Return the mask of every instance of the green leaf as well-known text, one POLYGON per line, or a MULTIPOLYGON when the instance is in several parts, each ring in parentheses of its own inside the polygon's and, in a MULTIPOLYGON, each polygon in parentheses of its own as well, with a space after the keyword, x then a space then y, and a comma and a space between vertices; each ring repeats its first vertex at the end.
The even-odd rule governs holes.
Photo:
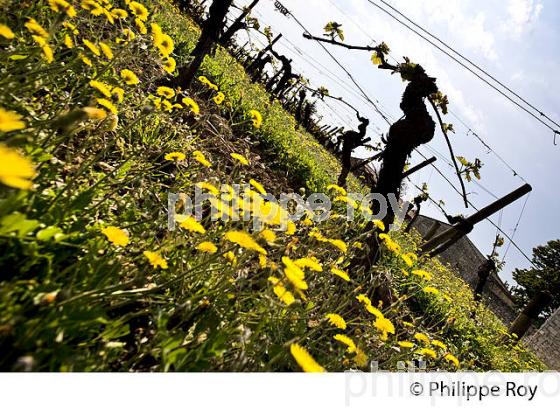
POLYGON ((106 330, 100 335, 105 341, 119 338, 127 335, 131 332, 128 324, 123 324, 117 321, 110 324, 106 330))
POLYGON ((461 156, 458 156, 456 157, 459 162, 464 166, 466 167, 470 165, 470 163, 466 160, 467 159, 461 156))
POLYGON ((374 65, 378 66, 382 64, 382 60, 378 54, 378 53, 374 51, 371 57, 371 60, 374 65))
POLYGON ((0 221, 0 234, 8 234, 14 232, 18 232, 18 237, 22 238, 34 230, 40 225, 39 221, 35 220, 28 220, 25 215, 18 212, 16 212, 2 218, 0 221))
POLYGON ((37 231, 36 238, 40 241, 48 241, 54 238, 56 239, 60 238, 60 235, 62 235, 62 229, 56 226, 49 226, 49 227, 42 229, 38 232, 37 231))

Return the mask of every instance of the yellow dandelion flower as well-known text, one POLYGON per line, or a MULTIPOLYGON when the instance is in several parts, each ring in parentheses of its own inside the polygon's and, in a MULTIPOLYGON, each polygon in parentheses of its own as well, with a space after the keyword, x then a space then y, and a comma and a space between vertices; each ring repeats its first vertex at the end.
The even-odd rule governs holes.
POLYGON ((54 60, 54 53, 52 49, 49 45, 45 45, 41 47, 43 56, 45 60, 48 64, 52 63, 54 60))
POLYGON ((356 298, 358 301, 367 305, 372 305, 371 301, 367 296, 363 294, 359 294, 356 298))
POLYGON ((250 117, 251 115, 253 126, 256 128, 260 128, 262 124, 263 120, 262 116, 260 112, 256 110, 250 110, 249 113, 250 117))
POLYGON ((166 154, 164 158, 169 161, 182 161, 186 159, 186 155, 184 153, 178 152, 172 152, 167 154, 166 154))
POLYGON ((298 259, 294 262, 297 266, 303 269, 308 268, 314 271, 318 272, 322 272, 323 270, 322 266, 321 265, 317 259, 312 257, 305 257, 307 258, 302 258, 298 259))
POLYGON ((163 31, 161 27, 156 23, 151 23, 152 38, 154 46, 156 46, 161 42, 161 38, 163 35, 163 31))
POLYGON ((197 184, 196 182, 196 186, 201 189, 206 190, 213 194, 213 195, 217 196, 220 194, 220 190, 212 184, 208 182, 198 182, 197 184))
POLYGON ((163 57, 166 58, 170 56, 173 53, 174 49, 174 43, 172 38, 167 34, 162 34, 159 38, 156 44, 156 46, 163 57))
POLYGON ((384 225, 383 221, 375 219, 373 222, 375 226, 375 227, 381 231, 385 231, 385 223, 384 225))
POLYGON ((412 342, 408 341, 400 341, 397 343, 400 347, 409 349, 414 347, 416 345, 412 342))
POLYGON ((103 42, 101 42, 100 41, 99 46, 103 54, 107 59, 108 60, 112 60, 114 57, 114 55, 110 46, 107 44, 103 42))
POLYGON ((56 12, 65 12, 68 16, 68 17, 72 18, 76 17, 77 13, 75 9, 68 1, 64 0, 48 0, 49 5, 52 10, 56 12))
POLYGON ((91 14, 95 16, 99 16, 103 13, 104 9, 103 8, 100 4, 93 0, 82 0, 81 5, 82 8, 86 10, 90 11, 91 14))
POLYGON ((161 103, 163 107, 164 110, 168 112, 171 112, 173 108, 173 104, 167 100, 163 100, 161 103))
POLYGON ((273 284, 273 290, 275 294, 282 302, 288 306, 295 302, 295 298, 291 292, 289 291, 281 284, 279 279, 271 276, 267 280, 273 284))
POLYGON ((150 251, 144 251, 143 254, 148 260, 151 265, 155 268, 159 267, 162 269, 167 269, 168 267, 167 261, 162 257, 159 253, 150 251))
POLYGON ((74 42, 72 38, 69 34, 65 34, 63 42, 65 46, 69 49, 73 49, 74 47, 74 42))
POLYGON ((419 341, 428 345, 430 344, 430 338, 426 335, 422 333, 416 333, 414 336, 415 339, 419 341))
POLYGON ((168 57, 165 61, 163 65, 164 70, 168 73, 171 74, 172 74, 175 72, 177 63, 176 64, 176 60, 172 57, 168 57))
POLYGON ((102 109, 101 109, 94 107, 85 107, 81 109, 86 115, 89 119, 98 120, 102 120, 106 118, 107 116, 107 112, 102 109))
POLYGON ((342 330, 344 330, 348 327, 345 321, 342 316, 332 313, 330 313, 325 316, 329 323, 334 326, 342 330))
POLYGON ((191 232, 193 232, 203 234, 207 231, 205 229, 193 216, 189 216, 184 218, 178 217, 177 219, 180 223, 180 227, 191 232))
POLYGON ((128 4, 128 6, 132 13, 133 14, 138 18, 143 21, 147 21, 148 17, 149 17, 149 13, 146 7, 142 4, 138 2, 134 1, 133 1, 128 4))
POLYGON ((459 365, 459 360, 453 355, 449 353, 447 353, 444 357, 445 360, 455 365, 456 368, 459 368, 460 364, 459 365))
POLYGON ((49 36, 48 32, 34 19, 30 18, 24 25, 29 32, 33 35, 41 37, 45 39, 47 39, 49 36))
POLYGON ((338 341, 347 346, 347 353, 351 353, 356 351, 356 346, 353 340, 347 336, 346 336, 342 334, 337 334, 332 338, 338 341))
POLYGON ((173 99, 171 98, 175 97, 175 92, 172 88, 164 86, 159 86, 156 91, 157 95, 162 96, 168 99, 173 99))
POLYGON ((260 234, 267 242, 272 243, 277 239, 277 237, 275 233, 271 230, 270 229, 266 229, 261 232, 260 233, 260 234))
POLYGON ((384 341, 387 340, 388 334, 395 334, 395 328, 392 322, 388 319, 384 317, 377 317, 374 323, 375 328, 377 329, 381 332, 381 336, 380 339, 384 341))
POLYGON ((128 69, 123 69, 120 73, 121 78, 125 81, 126 84, 130 85, 134 85, 139 84, 140 81, 134 72, 128 69))
POLYGON ((437 295, 440 293, 439 290, 433 287, 429 286, 427 286, 422 289, 425 293, 437 295))
POLYGON ((122 32, 125 37, 125 39, 117 39, 116 43, 122 43, 124 42, 126 44, 131 41, 133 41, 136 37, 135 33, 130 29, 128 28, 124 28, 122 31, 122 32))
POLYGON ((32 37, 35 42, 40 46, 42 51, 43 57, 49 65, 54 59, 54 54, 52 48, 48 45, 47 40, 43 37, 37 35, 33 35, 32 37))
POLYGON ((0 182, 5 185, 14 188, 22 189, 26 190, 31 188, 32 184, 31 180, 35 175, 35 171, 32 162, 23 156, 17 151, 1 144, 0 145, 0 182))
POLYGON ((252 179, 250 179, 249 184, 255 188, 259 193, 263 195, 267 195, 267 193, 262 184, 258 183, 256 180, 252 179))
POLYGON ((194 159, 201 164, 206 167, 210 167, 211 165, 211 164, 206 158, 204 154, 200 151, 194 151, 193 154, 194 159))
POLYGON ((366 295, 362 294, 356 296, 356 299, 365 306, 366 310, 373 315, 378 318, 384 318, 383 313, 378 309, 372 305, 371 301, 366 295))
POLYGON ((338 269, 339 268, 332 267, 331 269, 331 273, 339 277, 348 282, 350 281, 350 278, 348 274, 342 270, 338 269))
POLYGON ((287 222, 286 235, 290 236, 295 234, 296 230, 296 226, 294 222, 290 220, 287 222))
POLYGON ((249 161, 243 156, 239 154, 235 153, 231 153, 230 156, 241 164, 244 165, 249 165, 249 161))
POLYGON ((309 218, 307 218, 309 217, 305 218, 302 222, 303 225, 307 226, 311 226, 313 225, 313 221, 309 218))
POLYGON ((325 372, 325 369, 317 363, 309 353, 302 347, 298 343, 294 343, 290 345, 290 351, 292 355, 298 364, 304 372, 325 372))
POLYGON ((282 261, 285 267, 284 272, 289 281, 298 289, 305 290, 309 287, 308 286, 304 279, 305 279, 305 272, 300 268, 287 256, 282 257, 282 261))
POLYGON ((414 264, 414 262, 410 256, 410 254, 406 253, 408 254, 401 254, 400 256, 405 263, 408 267, 412 267, 414 264))
POLYGON ((114 87, 111 92, 113 99, 117 101, 118 103, 122 103, 124 99, 125 93, 124 89, 123 89, 119 87, 114 87))
POLYGON ((382 312, 378 309, 373 306, 371 301, 366 295, 362 294, 361 294, 356 297, 357 300, 365 306, 367 311, 372 314, 378 318, 383 318, 384 316, 382 312))
POLYGON ((198 79, 198 80, 209 88, 217 91, 218 89, 217 85, 213 84, 207 77, 203 76, 199 76, 198 79))
POLYGON ((148 33, 148 30, 145 24, 141 19, 137 18, 134 21, 136 27, 140 34, 145 35, 148 33))
POLYGON ((267 267, 268 261, 265 255, 259 254, 258 258, 259 262, 259 267, 263 269, 267 267))
POLYGON ((219 91, 215 97, 213 97, 213 101, 218 105, 221 105, 223 102, 225 98, 225 94, 219 91))
POLYGON ((334 198, 333 202, 343 202, 349 205, 355 209, 359 208, 357 202, 350 198, 346 196, 338 196, 334 198))
POLYGON ((438 358, 437 357, 437 353, 433 350, 429 348, 422 348, 417 351, 417 353, 423 356, 428 356, 434 359, 438 358))
POLYGON ((9 132, 23 129, 27 126, 23 120, 22 122, 22 116, 17 113, 12 111, 8 111, 0 107, 0 132, 9 132))
POLYGON ((299 268, 295 269, 286 267, 284 270, 284 274, 285 274, 287 278, 297 290, 306 290, 308 289, 308 285, 304 279, 304 277, 299 273, 302 272, 299 268))
POLYGON ((196 249, 202 252, 207 253, 213 254, 217 252, 218 248, 212 242, 206 241, 207 242, 203 242, 196 246, 196 249))
POLYGON ((76 26, 73 24, 69 22, 66 21, 62 23, 63 27, 67 29, 73 33, 71 34, 78 35, 79 33, 79 31, 78 31, 76 26))
POLYGON ((11 29, 7 26, 3 24, 0 24, 0 36, 4 37, 6 39, 10 40, 15 38, 15 35, 11 29))
POLYGON ((230 265, 235 266, 237 265, 237 258, 235 254, 231 251, 227 251, 223 256, 228 262, 230 265))
POLYGON ((266 250, 259 245, 253 238, 252 236, 245 232, 241 231, 228 231, 224 236, 225 240, 236 244, 246 249, 253 250, 263 255, 267 255, 266 250))
POLYGON ((362 243, 358 241, 355 242, 351 245, 357 249, 362 250, 363 248, 363 243, 362 243))
POLYGON ((431 344, 440 348, 444 350, 447 350, 447 346, 442 342, 438 340, 432 340, 431 344))
POLYGON ((88 57, 81 54, 80 55, 79 57, 84 64, 90 67, 93 67, 93 65, 92 61, 88 57))
POLYGON ((379 238, 383 241, 385 246, 392 252, 396 254, 400 254, 401 248, 399 244, 397 243, 391 238, 386 234, 379 234, 379 238))
POLYGON ((192 112, 196 115, 198 115, 200 114, 200 110, 199 106, 193 99, 189 97, 186 97, 182 99, 182 103, 187 107, 189 108, 191 112, 192 112))
POLYGON ((377 308, 375 307, 370 303, 371 304, 365 304, 366 310, 370 313, 377 317, 377 318, 384 317, 383 313, 377 308))
POLYGON ((128 17, 128 13, 126 10, 118 8, 115 8, 111 10, 111 14, 113 18, 118 19, 125 19, 128 17))
POLYGON ((344 253, 346 253, 348 248, 347 244, 343 241, 339 239, 328 239, 327 242, 338 248, 338 249, 344 253))
POLYGON ((112 102, 107 99, 103 98, 98 98, 97 101, 98 104, 103 107, 110 111, 112 113, 116 115, 118 112, 117 108, 116 107, 112 102))
POLYGON ((333 190, 337 192, 342 196, 346 196, 347 195, 347 191, 344 188, 334 184, 331 184, 327 186, 327 190, 333 190))
POLYGON ((106 18, 108 22, 112 25, 115 23, 115 18, 112 14, 111 11, 105 8, 102 8, 102 13, 106 18))
POLYGON ((420 277, 428 281, 432 279, 432 275, 424 270, 412 270, 411 272, 412 274, 420 277))
POLYGON ((121 246, 122 247, 126 246, 129 242, 129 237, 127 233, 123 230, 117 227, 111 226, 103 228, 101 232, 105 235, 110 242, 117 246, 121 246))
POLYGON ((99 48, 99 47, 92 42, 86 39, 83 39, 82 41, 85 46, 95 55, 97 56, 101 56, 101 52, 99 48))
POLYGON ((108 98, 112 97, 111 87, 108 85, 102 82, 94 80, 91 80, 89 83, 90 86, 98 91, 103 95, 108 98))

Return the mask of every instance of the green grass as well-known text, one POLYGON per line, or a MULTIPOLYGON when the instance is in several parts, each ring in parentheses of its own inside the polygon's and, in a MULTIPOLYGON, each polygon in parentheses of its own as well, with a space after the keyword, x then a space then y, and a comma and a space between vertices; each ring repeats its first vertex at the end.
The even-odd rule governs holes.
MULTIPOLYGON (((60 26, 65 17, 50 10, 45 0, 22 9, 14 0, 5 6, 11 11, 1 20, 17 34, 15 40, 1 39, 0 58, 0 108, 21 114, 25 128, 0 134, 0 145, 19 157, 8 169, 23 169, 22 162, 32 160, 36 170, 31 190, 8 187, 3 173, 0 177, 0 370, 24 369, 62 371, 281 371, 300 369, 290 353, 290 346, 298 342, 329 372, 366 367, 370 361, 377 361, 382 369, 395 370, 397 362, 425 358, 420 341, 411 349, 399 348, 398 341, 413 341, 417 332, 442 342, 446 347, 430 346, 438 357, 426 360, 430 370, 455 370, 453 363, 445 359, 447 352, 459 358, 461 369, 517 371, 543 368, 539 362, 506 334, 505 326, 487 309, 473 302, 471 290, 453 272, 433 260, 418 259, 409 267, 401 255, 415 251, 419 239, 397 232, 390 235, 403 247, 399 255, 384 248, 383 258, 372 272, 348 272, 350 282, 330 272, 334 268, 347 271, 350 260, 361 251, 365 219, 343 220, 346 209, 338 202, 330 219, 321 224, 298 222, 293 233, 275 229, 276 239, 268 242, 246 222, 214 222, 206 215, 202 222, 205 233, 167 229, 168 192, 192 193, 197 182, 217 185, 267 181, 265 188, 276 195, 283 186, 323 191, 338 176, 339 163, 307 134, 298 130, 293 119, 257 85, 251 84, 240 66, 222 48, 204 63, 202 71, 227 97, 219 107, 211 99, 217 93, 198 83, 184 94, 200 103, 200 116, 194 117, 187 108, 158 109, 156 90, 164 75, 162 60, 147 34, 126 43, 117 43, 123 27, 135 29, 131 19, 112 24, 81 9, 73 21, 80 33, 73 40, 100 39, 111 45, 115 56, 111 62, 83 47, 68 50, 62 43, 70 31, 60 26), (113 117, 103 121, 81 117, 83 107, 95 106, 100 93, 88 85, 92 78, 125 89, 125 100, 117 104, 118 125, 113 117), (299 293, 289 279, 286 259, 316 258, 323 271, 305 270, 306 289, 299 293), (48 65, 24 25, 31 16, 52 33, 48 40, 54 52, 54 61, 48 65), (375 317, 355 298, 366 294, 396 329, 386 337, 374 324, 375 317), (268 253, 264 259, 250 242, 239 246, 225 238, 228 231, 246 231, 268 253), (126 231, 130 241, 126 246, 115 246, 101 231, 110 225, 126 231), (289 306, 278 297, 270 277, 276 277, 295 300, 289 306), (394 293, 394 301, 381 307, 375 291, 381 284, 394 293), (126 67, 139 75, 139 86, 125 85, 119 74, 126 67), (337 329, 324 319, 331 312, 345 318, 347 329, 337 329), (143 252, 157 252, 166 262, 168 268, 154 267, 143 252), (265 119, 261 128, 253 129, 247 111, 258 110, 265 119), (339 333, 351 338, 359 350, 351 352, 333 337, 339 333), (200 243, 212 241, 219 250, 211 255, 195 249, 200 243), (175 151, 186 154, 185 161, 166 161, 165 154, 175 151), (207 168, 195 159, 194 151, 201 151, 213 165, 207 168), (251 162, 247 167, 229 156, 232 151, 244 155, 251 162), (422 269, 433 274, 429 281, 410 272, 422 269), (424 292, 426 285, 438 288, 438 295, 424 292), (79 55, 89 56, 92 67, 84 64, 79 55)), ((184 62, 197 37, 197 29, 166 1, 152 1, 150 17, 175 39, 177 62, 184 62)), ((351 180, 352 189, 363 190, 356 178, 351 180)))

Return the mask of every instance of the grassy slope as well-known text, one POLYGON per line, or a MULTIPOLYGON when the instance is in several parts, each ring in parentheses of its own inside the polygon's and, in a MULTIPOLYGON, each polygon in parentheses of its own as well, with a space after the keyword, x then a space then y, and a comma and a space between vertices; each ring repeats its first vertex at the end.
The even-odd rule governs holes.
MULTIPOLYGON (((542 367, 533 357, 503 334, 506 329, 490 311, 474 304, 469 286, 435 261, 418 261, 410 268, 400 256, 387 251, 377 269, 393 290, 398 302, 380 308, 396 327, 386 341, 372 323, 375 317, 354 299, 363 292, 373 298, 371 276, 351 273, 350 283, 330 273, 332 267, 343 269, 358 250, 356 242, 365 221, 346 222, 337 214, 317 227, 299 223, 295 233, 278 232, 273 245, 258 239, 268 253, 265 267, 254 251, 240 249, 222 238, 227 230, 251 230, 248 223, 214 223, 204 219, 206 234, 166 230, 166 202, 168 190, 190 193, 197 182, 240 184, 254 177, 275 195, 289 186, 322 190, 338 175, 339 164, 307 134, 296 130, 294 120, 276 103, 270 104, 262 87, 250 83, 242 68, 222 49, 204 63, 203 71, 227 97, 220 113, 211 99, 214 93, 198 85, 188 93, 200 103, 201 115, 195 119, 179 108, 171 112, 149 109, 157 80, 162 74, 159 58, 148 36, 140 36, 128 45, 116 45, 117 28, 82 12, 76 21, 81 34, 76 39, 101 37, 113 45, 116 58, 109 64, 93 56, 94 67, 83 66, 76 50, 64 51, 61 32, 52 38, 56 61, 47 67, 21 25, 31 15, 48 28, 61 23, 42 1, 23 11, 11 2, 8 24, 19 36, 1 55, 2 81, 7 91, 0 96, 0 106, 24 114, 28 129, 0 135, 3 144, 24 149, 40 168, 32 192, 0 187, 0 268, 0 347, 4 353, 0 361, 0 369, 20 368, 30 363, 35 370, 297 370, 288 348, 294 341, 304 346, 327 370, 338 371, 357 366, 355 356, 332 338, 337 332, 351 337, 360 349, 383 368, 394 369, 397 361, 421 358, 419 341, 413 349, 400 348, 396 341, 411 340, 418 331, 445 343, 446 349, 433 346, 438 359, 428 359, 428 368, 454 370, 454 366, 442 358, 448 350, 460 359, 462 369, 515 371, 542 367), (119 107, 119 127, 112 132, 89 122, 63 130, 57 120, 64 112, 91 103, 93 91, 86 85, 92 76, 127 89, 126 99, 119 107), (314 256, 322 263, 323 271, 305 273, 309 288, 288 308, 277 298, 267 277, 283 277, 282 255, 293 259, 314 256), (110 244, 99 230, 109 224, 128 230, 131 241, 124 249, 110 244), (126 67, 140 74, 140 87, 125 87, 117 74, 126 67), (153 268, 141 253, 146 250, 157 251, 168 261, 168 269, 153 268), (308 236, 316 227, 326 237, 345 240, 348 252, 308 236), (323 319, 326 313, 338 313, 347 320, 347 330, 336 330, 323 319), (246 113, 253 108, 261 112, 265 121, 259 130, 252 129, 246 113), (202 241, 213 241, 220 250, 207 256, 193 248, 202 241), (209 169, 192 160, 192 151, 202 150, 213 164, 209 169), (172 151, 184 152, 189 159, 176 165, 162 156, 172 151), (244 154, 252 163, 243 167, 229 156, 232 151, 244 154), (427 270, 434 276, 430 281, 402 271, 427 270), (33 53, 25 63, 8 57, 33 53), (438 296, 422 291, 428 285, 439 289, 438 296), (231 250, 236 255, 236 264, 222 256, 231 250), (270 159, 263 168, 261 158, 270 159)), ((177 61, 184 61, 197 36, 197 29, 166 1, 152 1, 152 16, 175 40, 177 61)), ((392 233, 405 252, 415 250, 416 238, 392 233)))

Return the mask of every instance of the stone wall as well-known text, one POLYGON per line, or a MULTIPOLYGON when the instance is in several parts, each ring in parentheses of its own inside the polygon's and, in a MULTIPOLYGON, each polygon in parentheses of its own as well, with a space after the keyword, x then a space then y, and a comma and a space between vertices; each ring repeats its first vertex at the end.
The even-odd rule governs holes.
POLYGON ((526 339, 526 343, 549 368, 555 370, 560 371, 560 309, 557 309, 539 329, 531 336, 526 339))
MULTIPOLYGON (((466 236, 438 256, 444 264, 447 264, 457 273, 474 289, 478 279, 477 273, 480 265, 487 259, 474 245, 466 236)), ((507 327, 514 320, 517 314, 516 308, 510 293, 501 279, 494 272, 488 279, 482 296, 485 303, 504 323, 507 327)), ((424 216, 419 216, 413 226, 423 237, 431 231, 436 235, 449 228, 449 224, 424 216), (436 231, 433 231, 434 226, 438 227, 436 231)))

